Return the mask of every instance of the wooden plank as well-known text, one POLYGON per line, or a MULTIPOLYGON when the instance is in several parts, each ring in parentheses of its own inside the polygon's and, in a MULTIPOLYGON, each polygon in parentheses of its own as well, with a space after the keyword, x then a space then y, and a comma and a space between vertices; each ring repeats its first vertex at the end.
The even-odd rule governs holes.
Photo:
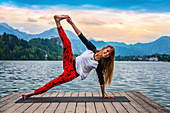
MULTIPOLYGON (((33 112, 36 113, 43 113, 46 109, 50 103, 43 103, 33 112)), ((49 97, 51 94, 52 93, 46 93, 44 97, 49 97)))
MULTIPOLYGON (((21 113, 21 111, 18 111, 18 109, 21 109, 22 108, 23 110, 23 105, 26 103, 15 103, 15 104, 4 112, 2 113, 14 113, 17 109, 17 112, 17 113, 21 113)), ((23 94, 22 92, 21 96, 22 94, 23 94)), ((21 98, 22 98, 23 97, 21 97, 21 98)), ((30 103, 29 102, 29 104, 30 104, 30 103)), ((32 103, 31 102, 31 104, 32 104, 32 103)))
POLYGON ((20 103, 16 104, 16 102, 14 105, 9 108, 5 111, 2 113, 13 113, 13 111, 14 111, 24 103, 20 103))
MULTIPOLYGON (((128 113, 126 110, 120 102, 112 102, 112 103, 114 107, 118 113, 128 113)), ((117 92, 108 92, 107 94, 110 96, 116 96, 115 93, 117 92)))
MULTIPOLYGON (((23 112, 30 107, 33 103, 25 103, 16 110, 21 113, 23 112)), ((32 96, 32 97, 36 97, 34 96, 36 95, 32 96)), ((40 95, 39 94, 39 96, 40 96, 40 95)))
MULTIPOLYGON (((68 103, 63 103, 59 102, 59 104, 56 110, 55 109, 55 113, 64 113, 68 103)), ((65 92, 64 98, 65 97, 71 96, 71 93, 69 92, 65 92)))
MULTIPOLYGON (((107 113, 117 113, 116 109, 115 108, 112 103, 113 102, 103 102, 104 105, 106 109, 107 113)), ((112 96, 108 94, 110 93, 106 92, 106 95, 110 96, 112 96)), ((100 95, 101 96, 102 96, 101 92, 100 95)))
MULTIPOLYGON (((46 109, 44 113, 54 113, 55 109, 58 107, 59 103, 50 103, 50 104, 47 109, 46 109)), ((54 92, 56 93, 53 93, 49 96, 52 97, 61 97, 65 94, 64 93, 60 93, 54 92), (61 94, 62 94, 62 95, 61 96, 61 94)))
POLYGON ((19 97, 19 94, 21 93, 14 93, 10 95, 9 94, 9 98, 8 96, 4 97, 4 100, 2 97, 0 104, 0 108, 9 103, 13 100, 14 100, 19 97))
MULTIPOLYGON (((86 102, 86 109, 87 113, 96 113, 96 111, 95 107, 94 102, 86 102)), ((92 93, 90 92, 86 92, 86 97, 92 97, 92 93)))
MULTIPOLYGON (((106 113, 106 110, 103 104, 103 102, 94 102, 95 104, 96 109, 97 113, 106 113)), ((99 96, 99 92, 92 92, 93 96, 99 96)))
MULTIPOLYGON (((23 112, 25 113, 31 113, 35 111, 42 103, 34 103, 30 106, 28 106, 30 107, 23 112)), ((45 97, 47 93, 42 93, 44 94, 35 95, 35 97, 45 97)))
POLYGON ((0 108, 0 112, 4 112, 5 111, 14 105, 17 100, 21 98, 21 94, 20 93, 16 93, 18 94, 12 97, 8 100, 5 101, 9 101, 10 99, 10 102, 9 102, 0 108))
POLYGON ((131 104, 138 112, 143 113, 149 113, 144 107, 139 104, 132 98, 128 95, 127 95, 125 91, 121 91, 119 92, 122 96, 126 96, 126 98, 127 98, 132 102, 128 103, 131 104))
MULTIPOLYGON (((18 99, 22 98, 21 95, 23 93, 16 93, 10 94, 10 95, 0 99, 1 103, 2 101, 3 103, 0 109, 0 113, 19 113, 23 112, 30 113, 34 112, 41 113, 54 113, 52 112, 61 113, 86 113, 107 113, 134 113, 170 113, 170 110, 169 110, 160 104, 156 102, 148 97, 144 95, 139 92, 129 91, 131 92, 120 91, 118 92, 106 92, 107 95, 112 96, 126 96, 131 102, 86 102, 81 102, 75 103, 77 102, 61 103, 15 103, 18 99)), ((45 97, 49 96, 51 97, 58 96, 63 97, 61 96, 69 97, 73 97, 82 96, 80 97, 87 96, 100 96, 101 98, 101 92, 72 92, 62 92, 58 93, 46 93, 38 95, 34 95, 37 97, 41 97, 41 96, 45 97)))
MULTIPOLYGON (((25 111, 27 109, 33 104, 35 103, 24 103, 23 105, 18 108, 16 112, 21 113, 25 111)), ((35 95, 31 97, 39 97, 45 94, 41 94, 39 95, 35 95)))
POLYGON ((127 91, 127 94, 137 102, 139 103, 137 104, 140 104, 142 106, 151 113, 160 113, 158 111, 144 101, 140 98, 135 95, 131 92, 127 91))
POLYGON ((15 95, 17 95, 17 93, 12 93, 10 94, 0 98, 0 104, 1 106, 2 102, 15 95))
POLYGON ((15 103, 14 105, 2 113, 14 113, 14 111, 18 108, 24 104, 22 103, 15 103))
MULTIPOLYGON (((140 113, 129 103, 131 102, 120 102, 129 113, 140 113)), ((121 96, 119 92, 115 92, 114 95, 117 96, 121 96)))
MULTIPOLYGON (((85 102, 78 102, 77 104, 76 113, 85 113, 85 102)), ((79 92, 79 95, 77 96, 81 97, 85 97, 85 92, 79 92)))
MULTIPOLYGON (((75 113, 76 106, 76 102, 69 102, 67 108, 66 107, 66 112, 64 113, 75 113)), ((71 98, 72 97, 77 97, 78 96, 78 92, 72 92, 71 98)))
POLYGON ((133 94, 134 94, 143 100, 154 108, 159 112, 164 113, 170 112, 170 110, 169 110, 162 105, 148 97, 139 92, 133 92, 133 94))

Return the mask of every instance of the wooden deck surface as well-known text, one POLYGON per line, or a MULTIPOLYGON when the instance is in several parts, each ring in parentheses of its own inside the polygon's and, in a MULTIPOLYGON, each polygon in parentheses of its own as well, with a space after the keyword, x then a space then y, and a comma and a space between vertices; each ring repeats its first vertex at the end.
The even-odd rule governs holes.
MULTIPOLYGON (((118 96, 125 96, 131 101, 129 102, 67 102, 63 103, 58 102, 52 103, 15 103, 17 100, 21 98, 21 93, 13 93, 2 98, 0 98, 0 113, 170 113, 170 110, 158 103, 144 95, 139 92, 133 91, 119 91, 115 92, 107 92, 106 91, 107 95, 118 96)), ((101 92, 49 92, 38 95, 34 96, 36 97, 76 97, 101 96, 101 92)))

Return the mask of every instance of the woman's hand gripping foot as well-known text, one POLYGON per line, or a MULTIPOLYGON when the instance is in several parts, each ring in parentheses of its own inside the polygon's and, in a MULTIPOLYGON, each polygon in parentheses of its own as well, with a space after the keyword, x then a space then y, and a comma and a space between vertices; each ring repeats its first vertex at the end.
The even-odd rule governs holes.
POLYGON ((68 15, 54 15, 54 18, 56 22, 58 22, 69 17, 68 15))

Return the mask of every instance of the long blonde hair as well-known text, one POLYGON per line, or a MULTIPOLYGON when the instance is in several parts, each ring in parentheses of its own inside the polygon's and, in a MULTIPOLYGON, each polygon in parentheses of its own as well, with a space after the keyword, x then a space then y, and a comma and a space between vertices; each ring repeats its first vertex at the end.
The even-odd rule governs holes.
POLYGON ((104 75, 105 83, 106 86, 108 83, 109 87, 112 81, 114 68, 114 63, 115 53, 115 49, 112 45, 108 45, 99 50, 96 49, 96 52, 98 52, 102 51, 107 48, 110 47, 111 48, 111 52, 109 57, 107 58, 103 58, 101 59, 102 61, 103 70, 102 71, 104 75))

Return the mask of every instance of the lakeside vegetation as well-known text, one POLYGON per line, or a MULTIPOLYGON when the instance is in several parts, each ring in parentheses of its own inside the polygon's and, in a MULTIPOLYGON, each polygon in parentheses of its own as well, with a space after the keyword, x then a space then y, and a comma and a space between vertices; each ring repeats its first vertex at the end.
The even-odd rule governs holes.
POLYGON ((158 53, 151 55, 137 56, 116 56, 115 59, 117 61, 159 61, 170 62, 170 55, 164 54, 156 54, 158 53))
MULTIPOLYGON (((19 39, 15 36, 11 34, 7 34, 5 33, 2 35, 0 35, 0 60, 63 60, 63 51, 62 47, 60 43, 57 43, 61 40, 57 39, 47 39, 35 38, 28 41, 22 40, 24 39, 19 39)), ((117 61, 169 61, 170 63, 170 55, 162 54, 152 54, 154 55, 136 56, 116 56, 115 59, 117 61)), ((74 54, 74 58, 75 58, 79 55, 74 54)))

